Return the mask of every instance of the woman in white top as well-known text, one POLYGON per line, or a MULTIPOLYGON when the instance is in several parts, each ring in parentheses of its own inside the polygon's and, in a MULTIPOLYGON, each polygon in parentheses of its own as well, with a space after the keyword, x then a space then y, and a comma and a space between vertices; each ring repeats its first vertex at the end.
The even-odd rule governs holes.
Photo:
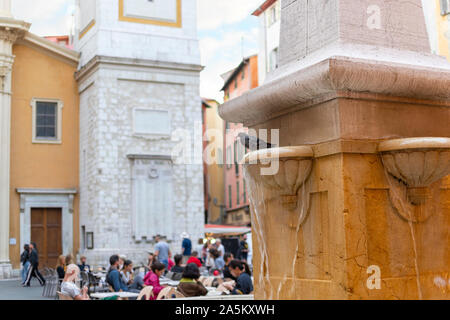
POLYGON ((81 290, 80 289, 75 282, 79 278, 80 270, 78 266, 74 264, 70 264, 67 268, 64 279, 61 285, 61 293, 70 297, 75 300, 90 300, 90 299, 87 293, 88 289, 89 288, 85 287, 81 290))

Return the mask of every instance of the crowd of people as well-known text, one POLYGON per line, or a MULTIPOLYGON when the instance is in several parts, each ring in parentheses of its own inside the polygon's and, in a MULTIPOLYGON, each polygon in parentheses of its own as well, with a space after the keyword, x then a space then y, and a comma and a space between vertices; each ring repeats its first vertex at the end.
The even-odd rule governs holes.
MULTIPOLYGON (((249 294, 253 292, 253 286, 250 269, 247 263, 248 247, 245 236, 241 239, 238 257, 234 257, 232 253, 226 251, 220 240, 204 242, 202 238, 194 249, 188 234, 182 233, 183 240, 180 253, 173 256, 169 244, 159 236, 155 237, 156 244, 153 252, 148 253, 147 266, 135 269, 132 261, 127 259, 125 255, 115 254, 110 257, 105 280, 111 292, 129 292, 138 293, 145 288, 151 286, 152 294, 149 300, 156 300, 159 294, 166 286, 160 284, 160 278, 164 276, 170 279, 178 281, 177 291, 185 297, 205 296, 209 292, 204 285, 198 280, 202 277, 213 277, 221 279, 224 288, 232 294, 249 294)), ((87 258, 81 255, 79 263, 75 264, 73 256, 69 254, 58 258, 56 269, 61 285, 61 293, 71 297, 76 300, 89 300, 88 287, 80 288, 77 284, 81 272, 88 273, 94 271, 87 263, 87 258)), ((41 285, 45 285, 45 280, 39 272, 38 267, 38 255, 35 243, 25 246, 21 259, 23 265, 22 274, 22 286, 30 286, 31 277, 36 277, 41 285)))

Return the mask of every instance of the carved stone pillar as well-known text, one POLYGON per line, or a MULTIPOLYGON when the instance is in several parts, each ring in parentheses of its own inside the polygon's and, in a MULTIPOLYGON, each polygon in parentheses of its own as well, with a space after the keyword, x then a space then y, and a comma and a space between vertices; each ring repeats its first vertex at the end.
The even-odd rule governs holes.
POLYGON ((4 11, 10 9, 10 1, 0 1, 0 279, 7 278, 11 276, 12 269, 9 256, 9 233, 10 209, 9 205, 10 195, 10 139, 11 117, 11 75, 14 58, 12 51, 13 44, 18 38, 23 37, 29 28, 30 24, 13 19, 9 11, 5 13, 4 11))

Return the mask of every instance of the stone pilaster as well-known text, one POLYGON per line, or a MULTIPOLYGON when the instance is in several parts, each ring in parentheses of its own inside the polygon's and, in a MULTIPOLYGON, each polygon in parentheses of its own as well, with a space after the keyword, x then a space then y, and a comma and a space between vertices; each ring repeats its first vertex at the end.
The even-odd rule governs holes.
POLYGON ((10 1, 0 1, 0 279, 10 278, 12 274, 12 267, 10 263, 9 251, 10 205, 9 207, 10 191, 10 141, 11 119, 11 75, 14 58, 12 51, 12 46, 17 39, 23 36, 28 29, 30 25, 24 22, 12 19, 10 14, 4 14, 3 11, 10 8, 10 1))

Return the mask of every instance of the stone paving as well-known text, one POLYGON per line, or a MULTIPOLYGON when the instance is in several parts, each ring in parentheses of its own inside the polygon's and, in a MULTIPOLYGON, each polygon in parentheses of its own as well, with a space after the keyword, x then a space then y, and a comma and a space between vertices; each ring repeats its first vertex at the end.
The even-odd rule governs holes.
POLYGON ((0 300, 53 300, 42 296, 43 288, 36 279, 33 279, 31 283, 31 287, 27 288, 21 287, 21 280, 0 280, 0 300))

